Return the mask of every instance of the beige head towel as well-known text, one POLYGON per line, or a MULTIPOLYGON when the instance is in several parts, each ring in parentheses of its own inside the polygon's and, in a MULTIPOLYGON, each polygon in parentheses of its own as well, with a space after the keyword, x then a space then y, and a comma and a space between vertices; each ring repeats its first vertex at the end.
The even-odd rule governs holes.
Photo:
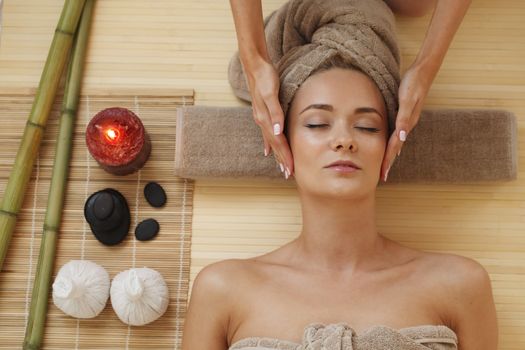
MULTIPOLYGON (((285 115, 297 90, 313 71, 333 56, 340 55, 353 66, 357 67, 373 79, 383 95, 389 116, 389 124, 390 134, 395 128, 395 119, 397 111, 397 92, 400 81, 399 66, 400 59, 395 32, 395 19, 389 7, 381 0, 291 0, 265 18, 265 33, 269 55, 279 74, 281 83, 279 97, 285 115)), ((230 62, 229 71, 229 80, 235 94, 243 100, 252 101, 238 53, 236 53, 230 62)))

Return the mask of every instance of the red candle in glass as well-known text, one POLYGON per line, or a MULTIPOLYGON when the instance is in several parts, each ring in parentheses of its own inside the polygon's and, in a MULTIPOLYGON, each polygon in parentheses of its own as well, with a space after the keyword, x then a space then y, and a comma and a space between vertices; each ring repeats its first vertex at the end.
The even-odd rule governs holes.
POLYGON ((139 117, 126 108, 114 107, 102 110, 94 116, 88 125, 86 131, 86 142, 89 152, 105 171, 117 175, 126 175, 134 172, 141 168, 147 160, 151 151, 151 142, 139 117))

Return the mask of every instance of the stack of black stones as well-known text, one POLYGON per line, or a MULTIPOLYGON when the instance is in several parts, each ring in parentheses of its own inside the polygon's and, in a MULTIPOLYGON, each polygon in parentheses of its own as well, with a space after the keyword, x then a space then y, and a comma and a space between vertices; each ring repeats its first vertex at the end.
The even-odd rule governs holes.
MULTIPOLYGON (((119 191, 111 188, 107 188, 100 191, 93 193, 87 200, 84 207, 84 215, 95 237, 102 243, 106 245, 114 245, 119 243, 125 238, 129 231, 131 219, 129 207, 125 198, 119 191)), ((164 189, 157 182, 149 182, 144 189, 144 194, 145 198, 150 205, 157 208, 163 207, 167 199, 164 189)), ((140 222, 135 229, 135 235, 137 240, 144 241, 151 240, 156 236, 160 229, 159 223, 154 218, 149 218, 140 222)))

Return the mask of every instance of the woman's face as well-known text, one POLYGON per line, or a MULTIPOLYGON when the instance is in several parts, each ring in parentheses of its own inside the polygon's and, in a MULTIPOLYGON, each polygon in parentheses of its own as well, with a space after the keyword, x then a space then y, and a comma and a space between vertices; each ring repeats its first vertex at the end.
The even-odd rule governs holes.
POLYGON ((333 68, 310 76, 298 90, 288 112, 288 139, 294 159, 295 180, 300 191, 307 191, 311 194, 327 197, 354 198, 370 196, 377 186, 380 175, 380 170, 387 143, 387 113, 383 98, 378 88, 371 79, 359 71, 337 68, 333 68), (338 160, 351 160, 361 169, 347 173, 341 172, 326 166, 338 160))

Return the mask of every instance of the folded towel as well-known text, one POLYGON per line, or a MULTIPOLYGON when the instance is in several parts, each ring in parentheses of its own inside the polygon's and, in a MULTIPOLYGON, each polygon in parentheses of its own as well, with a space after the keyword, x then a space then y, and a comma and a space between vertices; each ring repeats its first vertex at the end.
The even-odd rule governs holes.
MULTIPOLYGON (((412 130, 403 147, 401 154, 394 163, 390 171, 387 184, 399 182, 410 183, 466 183, 482 181, 504 181, 515 180, 517 176, 517 124, 515 115, 505 110, 455 109, 443 110, 423 110, 417 127, 412 130)), ((177 176, 195 179, 215 178, 234 179, 260 179, 289 181, 293 178, 285 180, 273 156, 265 157, 263 153, 264 145, 260 129, 253 121, 251 107, 227 107, 187 106, 177 110, 176 133, 175 172, 177 176)))
POLYGON ((357 335, 354 329, 345 323, 341 322, 332 324, 312 323, 305 327, 301 343, 269 337, 252 337, 241 339, 233 344, 228 350, 272 350, 276 349, 287 350, 387 350, 421 350, 425 349, 440 350, 457 350, 458 340, 457 336, 453 330, 443 325, 427 325, 408 327, 397 330, 387 326, 375 326, 368 329, 361 335, 357 335))
MULTIPOLYGON (((291 0, 265 18, 265 34, 269 55, 280 76, 280 85, 279 98, 285 116, 290 103, 301 84, 319 67, 333 56, 338 55, 351 65, 356 67, 370 77, 376 83, 384 98, 389 116, 389 135, 394 131, 397 106, 397 95, 400 78, 399 68, 400 58, 395 31, 395 19, 393 13, 383 0, 291 0)), ((229 63, 229 81, 235 94, 243 100, 252 101, 238 53, 237 52, 229 63)))

